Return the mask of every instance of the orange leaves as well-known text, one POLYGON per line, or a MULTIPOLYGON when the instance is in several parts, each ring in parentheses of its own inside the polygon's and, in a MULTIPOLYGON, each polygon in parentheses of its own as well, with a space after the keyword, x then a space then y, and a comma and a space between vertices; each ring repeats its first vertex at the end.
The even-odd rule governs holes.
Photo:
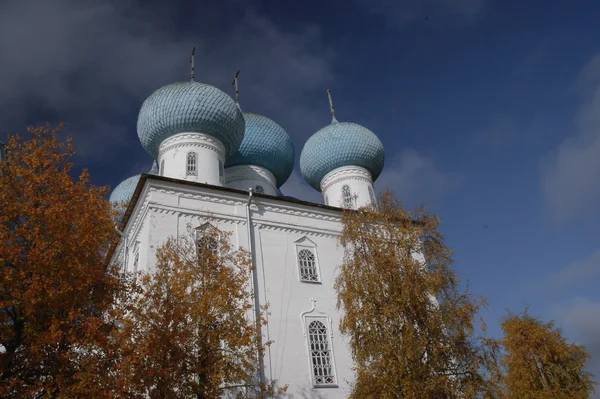
POLYGON ((7 161, 0 165, 0 264, 0 341, 5 351, 0 372, 0 395, 24 395, 28 392, 61 392, 69 387, 75 387, 84 380, 79 363, 86 355, 85 351, 78 352, 75 348, 89 348, 99 343, 98 328, 104 324, 102 317, 104 310, 110 303, 119 282, 109 273, 105 273, 103 254, 115 238, 110 218, 111 206, 104 198, 107 189, 90 186, 88 172, 82 172, 80 180, 75 180, 70 174, 73 151, 70 139, 60 141, 59 136, 65 126, 52 127, 47 125, 27 129, 32 138, 24 139, 18 136, 10 136, 7 148, 7 161))
MULTIPOLYGON (((251 263, 248 252, 231 248, 228 234, 213 228, 196 232, 190 230, 188 235, 167 240, 157 251, 157 263, 154 275, 141 275, 127 313, 121 319, 124 324, 120 343, 123 354, 118 373, 130 392, 141 397, 147 392, 150 397, 186 398, 190 397, 219 398, 228 392, 224 387, 237 386, 231 393, 240 393, 246 390, 253 391, 258 349, 256 335, 256 324, 251 317, 252 299, 249 283, 251 263)), ((274 392, 274 386, 269 386, 267 392, 274 392)))

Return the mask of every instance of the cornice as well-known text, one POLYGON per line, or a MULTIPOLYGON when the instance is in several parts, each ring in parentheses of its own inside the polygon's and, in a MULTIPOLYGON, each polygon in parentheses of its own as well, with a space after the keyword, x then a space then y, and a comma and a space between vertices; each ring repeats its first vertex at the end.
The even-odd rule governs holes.
POLYGON ((219 154, 224 155, 225 153, 225 146, 217 139, 210 135, 202 133, 181 133, 170 137, 163 141, 159 147, 159 161, 162 157, 162 154, 173 149, 185 147, 199 147, 211 150, 219 154))

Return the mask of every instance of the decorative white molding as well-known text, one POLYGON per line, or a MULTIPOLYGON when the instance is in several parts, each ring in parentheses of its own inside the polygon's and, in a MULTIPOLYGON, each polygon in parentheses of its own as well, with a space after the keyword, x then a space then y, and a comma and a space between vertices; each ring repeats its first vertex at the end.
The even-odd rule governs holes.
POLYGON ((366 169, 361 167, 353 166, 348 166, 344 167, 337 168, 325 175, 321 181, 321 191, 324 192, 328 190, 331 186, 342 181, 347 180, 356 180, 363 181, 368 183, 373 184, 371 173, 366 169))
POLYGON ((217 139, 213 136, 203 133, 179 133, 164 140, 159 147, 159 155, 158 160, 160 165, 161 155, 162 154, 174 148, 180 148, 186 146, 199 147, 209 149, 218 153, 225 153, 226 150, 224 145, 217 139))

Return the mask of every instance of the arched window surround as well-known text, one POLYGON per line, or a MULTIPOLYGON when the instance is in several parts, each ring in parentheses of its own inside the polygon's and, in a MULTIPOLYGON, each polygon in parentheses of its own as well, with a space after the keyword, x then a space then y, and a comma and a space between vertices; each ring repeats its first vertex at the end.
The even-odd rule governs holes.
POLYGON ((333 344, 333 326, 331 318, 328 315, 317 310, 317 301, 311 297, 311 309, 301 313, 301 317, 307 353, 308 364, 310 380, 314 388, 325 388, 338 387, 337 380, 337 375, 335 363, 335 356, 333 344), (326 351, 320 350, 317 348, 316 352, 322 352, 315 354, 315 347, 312 341, 315 336, 312 328, 315 324, 325 328, 325 333, 318 338, 325 339, 326 351), (323 367, 314 367, 323 365, 323 363, 328 364, 328 370, 323 374, 323 367), (323 359, 323 352, 327 352, 327 357, 323 359), (316 361, 312 361, 314 357, 316 361))
POLYGON ((294 242, 295 249, 296 267, 298 279, 301 283, 321 284, 322 282, 317 247, 315 243, 306 237, 304 237, 294 242), (302 260, 301 257, 301 253, 306 253, 306 251, 310 252, 314 258, 314 270, 315 274, 313 278, 304 275, 303 277, 302 269, 306 269, 308 265, 305 263, 306 259, 302 260))

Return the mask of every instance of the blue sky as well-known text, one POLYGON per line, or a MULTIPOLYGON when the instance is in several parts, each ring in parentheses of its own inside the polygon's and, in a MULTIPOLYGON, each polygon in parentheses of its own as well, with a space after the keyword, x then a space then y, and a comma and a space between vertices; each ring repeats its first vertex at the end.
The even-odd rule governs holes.
MULTIPOLYGON (((490 305, 484 313, 491 335, 499 334, 499 321, 506 309, 518 312, 528 304, 533 314, 558 321, 571 339, 587 344, 596 358, 589 366, 600 375, 600 136, 600 43, 597 24, 598 2, 531 1, 457 0, 355 0, 322 2, 240 1, 138 1, 12 0, 0 4, 0 115, 4 132, 23 131, 25 126, 47 120, 67 122, 79 152, 78 165, 89 167, 96 184, 114 186, 127 177, 148 170, 151 162, 137 140, 136 119, 142 101, 160 85, 188 78, 188 52, 196 45, 196 79, 231 92, 231 75, 239 68, 242 109, 265 114, 286 128, 295 142, 298 157, 305 139, 330 121, 325 88, 332 89, 338 119, 364 124, 380 137, 386 149, 386 166, 375 187, 380 191, 389 187, 411 207, 423 201, 442 218, 448 245, 455 251, 456 268, 463 280, 469 280, 473 292, 488 297, 490 305)), ((304 183, 297 169, 282 190, 301 199, 318 201, 321 197, 304 183)))

